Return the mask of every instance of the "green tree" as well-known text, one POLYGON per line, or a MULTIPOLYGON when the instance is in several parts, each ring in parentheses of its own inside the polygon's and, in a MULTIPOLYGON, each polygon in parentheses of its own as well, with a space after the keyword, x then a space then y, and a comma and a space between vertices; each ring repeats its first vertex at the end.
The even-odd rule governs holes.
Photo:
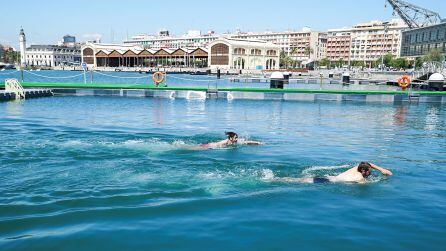
POLYGON ((328 58, 325 58, 319 61, 319 66, 328 67, 330 64, 330 62, 328 58))
POLYGON ((352 61, 351 64, 353 67, 363 67, 365 66, 365 62, 363 61, 352 61))
POLYGON ((344 59, 342 58, 341 57, 338 61, 338 67, 343 67, 345 63, 344 59))
POLYGON ((314 52, 314 50, 309 46, 304 49, 304 54, 309 58, 311 58, 311 54, 315 53, 314 52))
POLYGON ((9 64, 19 63, 20 59, 20 52, 9 50, 10 51, 6 51, 5 54, 4 59, 5 57, 5 63, 11 63, 9 64))
POLYGON ((424 58, 424 61, 427 62, 444 62, 445 58, 441 51, 438 49, 433 49, 435 50, 431 50, 424 58))
POLYGON ((393 59, 391 63, 391 66, 398 69, 407 69, 409 64, 408 65, 408 61, 404 58, 396 58, 398 59, 393 59))
POLYGON ((381 65, 383 62, 386 67, 390 67, 392 64, 392 60, 393 62, 394 57, 393 55, 389 53, 384 56, 384 60, 383 61, 383 57, 381 57, 376 61, 377 65, 381 65))
POLYGON ((424 60, 422 57, 417 57, 415 60, 415 68, 421 68, 423 66, 424 60))
POLYGON ((280 54, 280 66, 283 68, 287 68, 291 65, 292 61, 292 60, 283 50, 280 54))

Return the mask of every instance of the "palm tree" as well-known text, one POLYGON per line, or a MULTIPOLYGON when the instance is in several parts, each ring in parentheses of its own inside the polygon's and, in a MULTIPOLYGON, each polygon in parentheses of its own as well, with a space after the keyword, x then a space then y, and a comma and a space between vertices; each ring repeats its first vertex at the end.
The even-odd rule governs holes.
MULTIPOLYGON (((296 55, 298 51, 297 48, 292 48, 290 51, 291 58, 296 55)), ((297 60, 294 60, 290 59, 292 60, 292 64, 293 68, 297 68, 296 67, 297 60)))
POLYGON ((311 58, 311 54, 315 53, 314 52, 314 50, 309 46, 305 48, 304 51, 305 55, 309 58, 311 58))

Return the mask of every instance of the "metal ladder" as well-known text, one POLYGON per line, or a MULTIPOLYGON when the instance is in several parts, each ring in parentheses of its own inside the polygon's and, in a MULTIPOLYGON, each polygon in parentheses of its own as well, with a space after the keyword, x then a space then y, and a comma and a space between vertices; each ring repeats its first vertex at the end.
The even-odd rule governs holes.
POLYGON ((15 98, 18 99, 25 99, 25 90, 17 79, 6 79, 5 82, 5 91, 7 92, 11 92, 15 94, 15 98))

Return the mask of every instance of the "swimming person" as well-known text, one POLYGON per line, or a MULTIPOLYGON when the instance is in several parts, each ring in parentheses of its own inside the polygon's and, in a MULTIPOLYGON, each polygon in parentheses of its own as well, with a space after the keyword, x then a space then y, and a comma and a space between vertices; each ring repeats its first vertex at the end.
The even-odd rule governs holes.
POLYGON ((388 176, 392 176, 393 174, 392 172, 384 168, 378 166, 374 164, 366 162, 362 162, 358 165, 338 175, 334 176, 322 177, 300 178, 283 178, 279 180, 287 182, 306 183, 327 183, 331 182, 336 183, 342 182, 347 183, 365 183, 367 178, 371 175, 372 170, 377 170, 383 175, 388 176))
POLYGON ((199 149, 213 149, 224 148, 237 145, 237 144, 244 145, 259 145, 263 144, 262 142, 252 141, 251 141, 244 139, 240 139, 238 138, 238 134, 234 132, 224 132, 227 137, 227 139, 218 142, 214 142, 200 145, 199 149))

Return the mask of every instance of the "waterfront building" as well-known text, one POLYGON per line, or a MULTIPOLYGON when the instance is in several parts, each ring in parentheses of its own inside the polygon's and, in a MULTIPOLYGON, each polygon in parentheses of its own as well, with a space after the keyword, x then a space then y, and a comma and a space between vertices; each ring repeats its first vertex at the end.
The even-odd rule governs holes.
POLYGON ((326 49, 327 37, 326 33, 314 31, 308 28, 305 28, 301 31, 272 32, 263 32, 259 33, 253 32, 243 33, 239 32, 231 36, 232 38, 254 40, 260 40, 270 42, 279 46, 281 51, 285 52, 288 55, 294 60, 306 61, 307 63, 325 58, 326 56, 326 49))
POLYGON ((76 42, 76 37, 74 36, 69 35, 65 35, 63 38, 62 43, 63 46, 71 47, 75 47, 77 45, 76 42))
POLYGON ((222 38, 212 42, 209 46, 209 58, 208 60, 210 69, 240 69, 238 70, 246 69, 250 70, 275 69, 279 69, 280 53, 281 47, 270 42, 255 40, 228 38, 222 38))
POLYGON ((197 68, 207 67, 208 63, 208 53, 206 48, 199 48, 157 49, 146 49, 143 45, 121 44, 109 44, 87 43, 81 47, 82 60, 90 67, 199 67, 197 68))
POLYGON ((19 36, 20 47, 21 57, 21 63, 22 67, 25 66, 53 67, 58 66, 73 65, 77 65, 81 62, 80 52, 80 48, 75 46, 74 47, 54 45, 32 45, 27 48, 26 41, 26 37, 23 29, 21 29, 19 36))
POLYGON ((414 29, 403 31, 402 37, 402 43, 401 56, 406 57, 413 58, 423 56, 434 50, 438 50, 445 54, 446 54, 446 22, 444 22, 439 24, 421 28, 414 29))
POLYGON ((350 61, 351 36, 349 32, 338 31, 336 32, 331 32, 328 34, 327 43, 327 47, 326 52, 327 58, 331 61, 340 61, 338 60, 350 61))
POLYGON ((402 31, 408 27, 406 25, 402 20, 396 19, 389 22, 374 21, 366 23, 358 24, 350 28, 332 29, 328 31, 327 44, 327 58, 333 61, 337 61, 341 60, 346 61, 361 61, 367 64, 374 62, 386 54, 391 54, 398 58, 400 55, 402 31))
POLYGON ((76 47, 70 47, 54 45, 32 45, 26 49, 26 66, 40 66, 51 67, 60 66, 79 65, 81 60, 80 53, 80 49, 76 47))
POLYGON ((184 35, 180 37, 171 37, 168 30, 163 30, 159 32, 158 36, 155 36, 143 34, 134 36, 129 40, 124 42, 124 44, 131 45, 141 45, 148 49, 153 49, 157 50, 162 49, 168 49, 191 48, 205 48, 213 41, 219 38, 213 31, 208 32, 208 33, 203 35, 200 31, 189 31, 184 35))

